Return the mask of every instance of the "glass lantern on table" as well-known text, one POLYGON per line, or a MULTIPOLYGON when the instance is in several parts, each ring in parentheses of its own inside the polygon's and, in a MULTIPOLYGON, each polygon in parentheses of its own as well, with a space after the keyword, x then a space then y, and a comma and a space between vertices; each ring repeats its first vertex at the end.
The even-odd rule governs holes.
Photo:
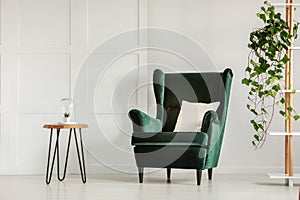
POLYGON ((74 104, 72 99, 70 98, 62 98, 60 104, 61 102, 62 112, 62 122, 65 123, 74 123, 74 104))

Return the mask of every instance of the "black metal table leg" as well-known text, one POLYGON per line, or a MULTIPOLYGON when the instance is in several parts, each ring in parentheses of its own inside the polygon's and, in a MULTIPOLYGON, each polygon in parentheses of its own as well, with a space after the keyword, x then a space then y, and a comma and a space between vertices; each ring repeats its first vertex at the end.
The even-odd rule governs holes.
POLYGON ((53 133, 53 129, 51 129, 49 143, 48 158, 47 165, 46 178, 46 182, 48 185, 51 181, 53 169, 55 160, 55 156, 58 151, 57 151, 59 135, 59 128, 57 131, 57 137, 55 146, 52 160, 50 172, 49 171, 50 160, 51 154, 52 137, 53 133))
POLYGON ((59 137, 60 129, 57 129, 57 136, 56 147, 55 145, 57 156, 56 154, 57 162, 57 175, 59 179, 59 137))
POLYGON ((50 176, 49 178, 49 171, 50 157, 51 149, 52 137, 53 129, 51 129, 50 134, 49 144, 48 155, 47 163, 46 174, 46 184, 49 184, 51 180, 53 165, 54 164, 52 164, 50 176))
MULTIPOLYGON (((58 172, 57 170, 58 179, 59 181, 63 181, 65 179, 67 166, 69 153, 70 145, 72 130, 73 129, 70 129, 68 142, 66 156, 64 168, 63 176, 64 177, 60 178, 59 173, 59 155, 57 154, 57 164, 58 172)), ((58 147, 56 148, 58 149, 58 147)), ((58 150, 56 151, 58 152, 58 150)))
POLYGON ((85 183, 86 183, 86 175, 85 164, 83 148, 82 139, 81 128, 79 128, 79 133, 81 148, 81 153, 82 161, 81 163, 80 153, 79 149, 78 144, 76 133, 76 129, 75 128, 73 129, 74 131, 75 140, 77 152, 79 164, 81 174, 82 182, 85 183))

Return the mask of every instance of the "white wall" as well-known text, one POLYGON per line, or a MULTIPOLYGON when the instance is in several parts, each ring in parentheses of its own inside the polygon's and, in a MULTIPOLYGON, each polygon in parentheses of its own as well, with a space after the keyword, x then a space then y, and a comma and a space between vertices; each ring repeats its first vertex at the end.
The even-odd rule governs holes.
MULTIPOLYGON (((252 130, 249 124, 250 115, 245 108, 247 91, 240 83, 243 76, 248 54, 247 44, 249 32, 259 25, 255 15, 262 3, 262 0, 242 1, 235 0, 221 1, 185 0, 45 0, 1 0, 0 46, 1 65, 0 128, 0 174, 33 173, 45 173, 49 133, 41 127, 46 122, 55 122, 60 120, 58 101, 63 97, 72 96, 75 90, 76 79, 89 52, 110 37, 124 31, 146 26, 165 28, 181 32, 194 39, 204 47, 220 70, 229 67, 233 69, 234 77, 227 127, 219 168, 219 172, 252 172, 276 171, 283 167, 283 138, 277 137, 269 138, 263 149, 254 152, 251 145, 252 130)), ((104 130, 98 132, 93 125, 85 132, 86 149, 92 154, 87 154, 87 165, 89 173, 104 173, 116 169, 120 171, 135 170, 129 133, 131 128, 127 115, 127 108, 134 106, 143 107, 147 101, 146 88, 141 81, 147 74, 143 68, 137 71, 136 67, 145 64, 145 51, 124 56, 112 65, 96 91, 89 91, 88 86, 83 97, 98 99, 95 109, 89 111, 89 116, 85 119, 88 124, 91 115, 96 115, 104 130), (120 91, 123 95, 114 103, 123 108, 113 115, 110 103, 115 91, 120 91), (129 91, 135 85, 142 88, 136 92, 129 91), (111 167, 102 167, 108 163, 111 167)), ((180 70, 185 63, 167 53, 150 50, 148 54, 149 62, 170 66, 180 70)), ((90 81, 96 81, 97 77, 93 77, 93 69, 104 70, 100 62, 117 54, 117 48, 116 51, 99 52, 97 59, 85 72, 90 81)), ((295 167, 300 166, 299 152, 300 145, 296 137, 294 147, 295 167)), ((77 162, 73 149, 70 160, 70 171, 78 172, 77 162)), ((277 119, 275 129, 282 128, 282 119, 277 119)), ((149 106, 153 105, 153 94, 150 89, 149 106)), ((150 66, 149 75, 155 66, 150 66)), ((132 38, 138 42, 140 37, 132 38)), ((300 127, 297 123, 296 128, 300 127)))

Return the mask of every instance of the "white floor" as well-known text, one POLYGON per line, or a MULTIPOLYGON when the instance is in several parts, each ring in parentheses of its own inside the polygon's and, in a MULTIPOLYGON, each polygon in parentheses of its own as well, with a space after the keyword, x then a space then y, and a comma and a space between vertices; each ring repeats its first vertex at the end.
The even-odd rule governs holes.
POLYGON ((214 181, 208 181, 204 171, 201 186, 195 186, 195 178, 192 173, 176 173, 172 174, 172 181, 170 184, 166 183, 165 174, 146 174, 143 184, 139 184, 136 175, 89 175, 86 185, 81 182, 80 176, 76 175, 67 175, 66 179, 62 182, 58 182, 55 176, 53 176, 50 185, 45 185, 44 176, 0 176, 0 200, 41 200, 48 199, 55 200, 62 199, 67 200, 88 199, 93 200, 97 199, 102 200, 121 199, 136 200, 134 199, 145 200, 176 199, 183 200, 193 199, 214 200, 270 200, 297 200, 300 183, 298 179, 293 188, 286 187, 283 180, 270 180, 265 174, 214 174, 214 181))

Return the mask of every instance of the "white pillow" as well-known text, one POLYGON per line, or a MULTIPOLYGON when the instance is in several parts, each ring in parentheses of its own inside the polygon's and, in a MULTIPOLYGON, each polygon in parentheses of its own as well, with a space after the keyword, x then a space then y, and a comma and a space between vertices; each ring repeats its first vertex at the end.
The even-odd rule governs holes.
POLYGON ((204 103, 195 103, 184 101, 182 101, 181 109, 179 114, 178 117, 174 131, 175 132, 197 132, 201 131, 202 121, 204 116, 207 111, 212 110, 216 111, 220 104, 220 102, 208 103, 210 104, 204 103))

